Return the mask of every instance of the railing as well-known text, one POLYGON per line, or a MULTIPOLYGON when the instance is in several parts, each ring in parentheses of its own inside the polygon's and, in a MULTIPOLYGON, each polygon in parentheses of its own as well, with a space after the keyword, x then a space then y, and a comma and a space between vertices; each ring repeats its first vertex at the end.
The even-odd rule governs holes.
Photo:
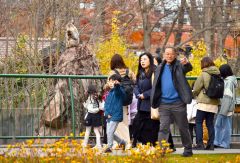
MULTIPOLYGON (((67 135, 71 138, 81 138, 80 134, 84 128, 83 120, 84 116, 84 111, 81 98, 85 98, 85 93, 83 88, 84 82, 93 82, 99 85, 99 88, 102 87, 106 80, 107 76, 71 75, 54 75, 32 74, 0 74, 0 142, 6 143, 8 139, 51 139, 56 139, 65 137, 67 135), (42 115, 45 110, 49 111, 50 116, 50 105, 55 107, 55 116, 59 110, 64 113, 58 118, 59 121, 57 129, 50 130, 51 124, 47 128, 42 119, 42 115), (60 99, 54 93, 54 88, 60 88, 63 93, 60 99)), ((239 124, 240 119, 238 114, 236 114, 233 119, 233 131, 232 136, 240 136, 240 128, 239 124)), ((188 80, 195 80, 197 77, 188 77, 188 80)), ((173 135, 178 136, 178 133, 174 131, 173 135)))

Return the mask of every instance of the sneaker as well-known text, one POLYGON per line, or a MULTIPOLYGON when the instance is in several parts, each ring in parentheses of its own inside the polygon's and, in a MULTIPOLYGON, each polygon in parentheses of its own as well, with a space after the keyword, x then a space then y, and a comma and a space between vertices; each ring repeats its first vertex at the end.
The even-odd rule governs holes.
POLYGON ((194 154, 191 152, 184 152, 182 155, 182 157, 190 157, 194 154))
POLYGON ((214 145, 214 148, 224 148, 224 147, 216 145, 214 145))
POLYGON ((176 148, 174 146, 173 148, 169 148, 173 150, 171 151, 174 152, 176 151, 176 148))
POLYGON ((204 150, 205 149, 203 144, 198 144, 192 149, 195 150, 204 150))
POLYGON ((93 147, 93 149, 102 150, 102 146, 96 145, 93 147))
POLYGON ((109 148, 107 148, 102 152, 107 153, 111 153, 113 151, 109 148))
POLYGON ((125 142, 121 143, 119 145, 120 149, 121 147, 124 151, 125 150, 126 144, 125 142))

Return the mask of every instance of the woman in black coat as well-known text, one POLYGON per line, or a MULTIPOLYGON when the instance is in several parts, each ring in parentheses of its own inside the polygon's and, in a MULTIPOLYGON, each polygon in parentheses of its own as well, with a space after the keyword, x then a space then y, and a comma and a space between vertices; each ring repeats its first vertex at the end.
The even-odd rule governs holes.
POLYGON ((134 120, 133 125, 134 130, 133 133, 133 147, 136 146, 137 141, 143 143, 141 144, 146 144, 150 141, 151 145, 155 145, 156 142, 158 137, 159 125, 159 120, 152 120, 150 116, 151 105, 150 104, 150 98, 152 86, 152 83, 151 78, 155 68, 152 55, 149 53, 144 53, 139 56, 139 62, 137 78, 136 82, 136 86, 134 90, 134 94, 138 99, 138 105, 137 103, 138 112, 134 120))

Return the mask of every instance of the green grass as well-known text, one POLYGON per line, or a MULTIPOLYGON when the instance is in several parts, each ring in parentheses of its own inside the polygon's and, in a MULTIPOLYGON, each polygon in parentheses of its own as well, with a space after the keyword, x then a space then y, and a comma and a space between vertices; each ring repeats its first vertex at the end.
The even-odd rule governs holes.
MULTIPOLYGON (((240 163, 240 154, 196 154, 191 157, 183 157, 180 155, 170 154, 165 157, 160 159, 154 160, 154 162, 161 163, 211 163, 209 162, 214 163, 240 163)), ((124 160, 128 157, 130 160, 131 156, 107 156, 107 160, 110 162, 113 162, 120 163, 124 160), (124 157, 125 159, 123 159, 124 157)), ((143 162, 147 162, 146 160, 142 161, 144 160, 138 161, 140 160, 132 160, 132 163, 136 163, 135 162, 139 163, 143 161, 143 162)))
POLYGON ((240 163, 240 154, 196 154, 191 157, 183 157, 179 155, 169 155, 167 161, 165 162, 172 163, 180 162, 191 163, 200 163, 213 162, 226 163, 226 162, 230 163, 235 163, 239 162, 240 163))

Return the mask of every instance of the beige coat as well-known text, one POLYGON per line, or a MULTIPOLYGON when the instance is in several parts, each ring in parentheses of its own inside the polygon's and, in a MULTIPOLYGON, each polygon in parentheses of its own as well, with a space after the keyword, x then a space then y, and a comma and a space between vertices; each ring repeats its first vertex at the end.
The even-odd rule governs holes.
POLYGON ((206 88, 208 88, 211 77, 209 74, 220 74, 219 69, 215 66, 210 66, 212 67, 205 68, 203 69, 201 74, 200 75, 197 79, 194 85, 193 91, 193 95, 197 97, 197 99, 196 97, 198 103, 209 104, 214 105, 218 105, 220 104, 220 100, 218 99, 214 99, 210 98, 204 93, 206 88))
MULTIPOLYGON (((135 82, 136 81, 136 77, 134 73, 134 72, 129 69, 129 73, 128 74, 129 78, 135 82)), ((117 68, 116 70, 118 71, 122 78, 123 77, 126 75, 126 69, 125 68, 119 69, 117 68)), ((115 74, 115 71, 114 70, 112 70, 109 72, 108 79, 111 75, 115 74)), ((106 83, 104 87, 104 89, 105 89, 109 88, 108 83, 106 83)))

